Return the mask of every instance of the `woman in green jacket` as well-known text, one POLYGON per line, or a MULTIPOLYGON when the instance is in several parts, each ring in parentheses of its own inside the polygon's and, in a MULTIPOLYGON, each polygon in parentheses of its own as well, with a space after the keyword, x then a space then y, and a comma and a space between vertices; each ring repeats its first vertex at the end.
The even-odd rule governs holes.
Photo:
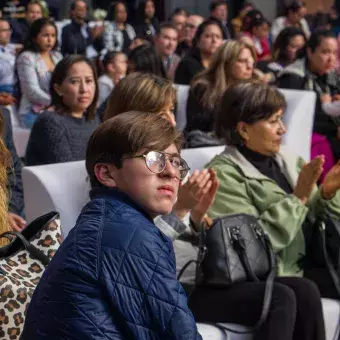
MULTIPOLYGON (((278 259, 278 273, 275 283, 272 304, 275 303, 275 290, 283 287, 287 287, 286 298, 291 299, 296 306, 296 315, 292 316, 294 326, 291 335, 287 330, 287 326, 278 322, 274 339, 325 339, 320 292, 316 284, 303 276, 307 274, 298 264, 305 253, 305 244, 302 227, 308 215, 312 220, 318 214, 326 210, 334 216, 340 216, 340 164, 336 165, 328 174, 321 188, 317 188, 316 184, 322 171, 324 160, 323 156, 319 156, 309 163, 305 163, 300 157, 294 155, 281 146, 282 138, 285 132, 282 116, 286 105, 283 95, 269 85, 247 82, 236 85, 228 89, 223 96, 220 111, 216 118, 216 131, 219 137, 225 139, 227 146, 224 152, 213 159, 207 166, 215 170, 220 184, 213 204, 209 212, 210 217, 215 218, 232 214, 243 213, 254 215, 270 239, 278 259)), ((263 298, 264 282, 247 282, 236 285, 240 291, 234 293, 234 299, 239 301, 239 306, 232 310, 237 315, 243 311, 249 319, 256 320, 259 316, 254 295, 258 294, 258 299, 263 298)), ((217 293, 211 289, 203 288, 193 294, 206 297, 207 302, 215 303, 215 310, 226 293, 221 290, 217 293)), ((326 295, 333 295, 330 280, 326 288, 326 295)), ((197 320, 198 304, 191 307, 197 320)))

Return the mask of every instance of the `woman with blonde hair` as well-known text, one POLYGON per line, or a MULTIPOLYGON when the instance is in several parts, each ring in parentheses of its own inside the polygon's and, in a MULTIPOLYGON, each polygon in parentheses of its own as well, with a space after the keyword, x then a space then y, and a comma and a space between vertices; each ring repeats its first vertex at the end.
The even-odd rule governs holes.
POLYGON ((208 133, 212 132, 215 112, 221 98, 226 89, 237 82, 243 80, 247 80, 254 77, 254 67, 256 60, 256 54, 252 47, 242 42, 230 40, 225 43, 216 51, 208 68, 200 73, 193 79, 189 93, 187 108, 187 124, 186 131, 189 132, 195 130, 199 130, 208 133))

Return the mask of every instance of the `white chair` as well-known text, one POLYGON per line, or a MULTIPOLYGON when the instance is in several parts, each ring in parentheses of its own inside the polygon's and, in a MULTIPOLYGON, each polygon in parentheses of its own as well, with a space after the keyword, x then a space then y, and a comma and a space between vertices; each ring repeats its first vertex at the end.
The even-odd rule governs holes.
POLYGON ((16 150, 19 157, 22 158, 25 156, 27 144, 29 139, 30 133, 30 129, 25 129, 20 127, 19 118, 19 116, 16 109, 14 105, 12 105, 6 106, 10 113, 12 125, 13 135, 13 139, 16 150))
POLYGON ((195 170, 199 170, 203 169, 206 164, 216 155, 220 154, 225 148, 225 146, 216 146, 214 147, 199 148, 187 149, 183 149, 181 152, 181 156, 188 164, 191 170, 191 172, 195 170))
MULTIPOLYGON (((316 96, 314 92, 310 91, 304 91, 280 89, 287 102, 287 109, 284 115, 284 123, 286 124, 287 130, 283 140, 283 144, 288 145, 290 149, 307 161, 310 160, 310 154, 312 133, 316 100, 316 96)), ((175 84, 177 91, 177 108, 176 113, 177 127, 181 132, 185 129, 187 120, 186 119, 186 108, 190 86, 186 85, 181 85, 175 84)))
POLYGON ((177 99, 176 118, 177 128, 181 131, 183 131, 186 126, 187 121, 186 112, 187 103, 190 86, 186 85, 182 85, 176 84, 174 86, 176 87, 177 91, 177 99))
POLYGON ((282 89, 281 91, 287 102, 287 109, 283 117, 283 120, 286 126, 287 130, 283 140, 283 144, 287 145, 290 149, 307 161, 310 161, 311 143, 314 119, 316 100, 316 94, 311 91, 303 91, 282 89))
POLYGON ((66 237, 68 233, 75 224, 77 218, 83 207, 89 199, 90 182, 87 179, 87 174, 84 161, 63 163, 56 164, 30 167, 24 167, 22 173, 24 191, 25 211, 28 222, 45 213, 54 210, 59 211, 61 218, 61 224, 64 237, 66 237))

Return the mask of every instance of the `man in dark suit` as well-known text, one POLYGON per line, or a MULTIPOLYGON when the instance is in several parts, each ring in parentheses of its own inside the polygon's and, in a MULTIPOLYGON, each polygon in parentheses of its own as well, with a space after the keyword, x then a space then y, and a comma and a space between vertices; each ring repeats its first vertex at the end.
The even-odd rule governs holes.
POLYGON ((29 34, 29 30, 30 26, 34 21, 43 17, 43 10, 42 6, 39 1, 35 0, 31 0, 27 5, 26 9, 25 18, 23 21, 11 20, 10 23, 12 30, 11 42, 17 44, 24 44, 27 39, 29 34))
POLYGON ((100 38, 103 32, 103 27, 95 27, 92 31, 86 21, 88 10, 87 3, 82 0, 75 0, 71 5, 71 16, 72 22, 68 25, 63 28, 62 33, 62 38, 61 51, 63 55, 74 54, 79 54, 86 55, 86 48, 93 44, 96 49, 100 50, 105 46, 101 45, 101 42, 100 38))
POLYGON ((223 27, 225 33, 226 39, 230 39, 232 38, 232 34, 228 24, 228 8, 227 4, 225 0, 217 0, 212 2, 210 5, 210 19, 213 19, 220 22, 223 27))

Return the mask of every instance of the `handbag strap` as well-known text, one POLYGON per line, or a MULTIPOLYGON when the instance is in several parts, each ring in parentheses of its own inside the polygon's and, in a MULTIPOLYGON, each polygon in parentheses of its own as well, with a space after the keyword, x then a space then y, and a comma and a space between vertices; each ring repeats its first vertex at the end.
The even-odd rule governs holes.
POLYGON ((14 236, 18 238, 23 244, 27 252, 33 257, 41 262, 44 266, 48 265, 50 261, 49 257, 45 255, 42 251, 37 248, 26 239, 21 233, 14 231, 9 231, 2 233, 0 236, 0 238, 4 238, 4 237, 12 241, 14 239, 10 236, 14 236))
POLYGON ((326 229, 325 222, 321 220, 319 226, 320 230, 322 249, 323 254, 326 264, 328 270, 332 278, 334 285, 339 296, 340 296, 340 280, 338 275, 329 257, 327 250, 327 246, 325 232, 326 229))
MULTIPOLYGON (((247 331, 242 331, 221 325, 218 325, 218 327, 227 331, 238 334, 245 334, 252 333, 258 330, 265 322, 268 316, 269 311, 272 298, 272 294, 273 290, 274 280, 276 276, 275 257, 274 253, 272 249, 270 241, 267 235, 263 233, 262 236, 259 236, 260 239, 264 244, 268 257, 271 270, 270 271, 265 282, 265 289, 263 301, 261 314, 259 319, 254 326, 248 327, 247 331)), ((249 261, 246 254, 245 248, 240 247, 242 253, 240 257, 247 260, 243 260, 248 264, 248 268, 245 267, 246 272, 250 268, 249 261)), ((248 276, 252 274, 247 273, 248 276)), ((254 277, 258 280, 256 276, 254 277)), ((216 326, 216 324, 213 325, 216 326)))

